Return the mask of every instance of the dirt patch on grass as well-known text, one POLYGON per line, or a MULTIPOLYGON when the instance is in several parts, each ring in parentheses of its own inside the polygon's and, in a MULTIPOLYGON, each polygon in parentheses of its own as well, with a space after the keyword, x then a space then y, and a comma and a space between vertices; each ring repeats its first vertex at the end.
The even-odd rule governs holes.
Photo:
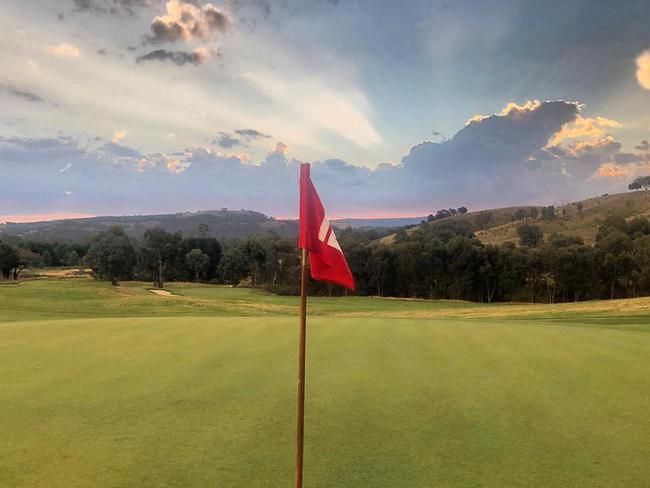
POLYGON ((480 318, 491 319, 524 318, 569 318, 573 316, 582 316, 586 317, 598 315, 617 316, 650 315, 650 297, 615 300, 607 301, 592 301, 572 303, 552 304, 498 304, 464 308, 441 308, 434 310, 403 310, 360 312, 343 312, 333 314, 338 316, 355 317, 425 318, 480 318))
POLYGON ((166 290, 156 289, 149 289, 148 291, 159 296, 166 297, 174 297, 179 296, 172 293, 166 290))

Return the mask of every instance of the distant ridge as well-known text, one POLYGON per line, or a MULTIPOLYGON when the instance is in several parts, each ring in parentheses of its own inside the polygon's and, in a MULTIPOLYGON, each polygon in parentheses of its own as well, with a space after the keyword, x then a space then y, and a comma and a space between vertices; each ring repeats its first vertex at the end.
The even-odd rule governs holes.
POLYGON ((427 217, 412 217, 390 218, 372 218, 366 219, 352 218, 348 218, 332 220, 332 224, 339 228, 350 227, 368 227, 385 228, 400 227, 419 224, 423 221, 426 221, 427 217))
MULTIPOLYGON (((222 239, 241 238, 251 235, 267 235, 272 234, 288 238, 298 237, 298 221, 294 219, 277 219, 252 210, 231 210, 226 208, 219 210, 209 210, 193 212, 182 212, 171 214, 88 217, 24 223, 16 223, 8 222, 0 225, 0 236, 18 236, 27 239, 50 242, 84 242, 94 237, 97 233, 114 225, 122 226, 130 237, 141 238, 148 228, 159 227, 169 232, 181 232, 186 236, 199 236, 199 225, 203 224, 207 225, 206 235, 222 239)), ((396 228, 408 225, 419 224, 426 217, 414 217, 410 218, 340 219, 332 222, 339 228, 351 227, 388 228, 396 228)))
POLYGON ((52 242, 83 242, 113 225, 121 225, 130 237, 140 238, 148 228, 159 227, 169 232, 181 232, 186 236, 199 235, 199 225, 203 224, 207 225, 206 235, 224 239, 244 237, 255 234, 276 234, 282 237, 297 237, 297 222, 278 220, 255 211, 222 209, 193 212, 184 212, 172 214, 121 216, 106 216, 27 223, 12 223, 0 224, 0 236, 5 235, 19 236, 28 239, 52 242))

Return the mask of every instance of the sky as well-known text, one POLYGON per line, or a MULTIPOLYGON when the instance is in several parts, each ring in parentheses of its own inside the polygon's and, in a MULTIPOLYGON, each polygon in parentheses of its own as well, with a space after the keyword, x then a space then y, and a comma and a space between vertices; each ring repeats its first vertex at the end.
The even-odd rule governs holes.
POLYGON ((650 172, 650 1, 492 1, 214 0, 0 0, 0 222, 43 219, 65 216, 147 214, 227 208, 256 210, 279 217, 296 216, 298 165, 312 162, 312 177, 332 218, 425 215, 441 208, 465 206, 471 210, 512 205, 566 203, 597 194, 625 191, 631 179, 650 172))

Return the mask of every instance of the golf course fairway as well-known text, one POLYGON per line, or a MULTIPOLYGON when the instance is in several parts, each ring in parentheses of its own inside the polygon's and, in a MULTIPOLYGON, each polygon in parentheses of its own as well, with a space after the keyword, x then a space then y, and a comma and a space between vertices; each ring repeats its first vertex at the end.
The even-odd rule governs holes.
MULTIPOLYGON (((305 487, 650 487, 650 298, 556 305, 484 305, 456 302, 347 297, 309 299, 305 449, 305 487)), ((81 278, 27 281, 0 285, 0 487, 289 487, 293 484, 298 300, 250 290, 205 285, 169 284, 170 296, 153 295, 145 283, 126 283, 114 290, 106 283, 81 278)))

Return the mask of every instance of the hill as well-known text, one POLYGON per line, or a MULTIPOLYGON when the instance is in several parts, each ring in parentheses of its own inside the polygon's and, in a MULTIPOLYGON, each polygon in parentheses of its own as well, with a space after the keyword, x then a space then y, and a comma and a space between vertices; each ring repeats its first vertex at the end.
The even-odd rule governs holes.
MULTIPOLYGON (((609 216, 620 216, 628 220, 639 216, 650 217, 650 193, 641 191, 615 194, 607 194, 555 207, 555 215, 553 219, 542 219, 542 206, 526 206, 499 208, 470 212, 421 225, 436 226, 443 222, 466 222, 470 224, 477 238, 486 244, 502 244, 508 242, 518 243, 517 227, 523 223, 531 223, 540 226, 546 237, 555 232, 581 237, 588 244, 594 244, 599 224, 609 216), (514 214, 521 208, 527 216, 534 207, 537 211, 537 217, 533 218, 529 216, 518 220, 514 214)), ((380 240, 385 244, 391 244, 395 239, 395 233, 380 240)), ((405 231, 411 233, 421 226, 417 226, 405 231)))
POLYGON ((297 222, 293 221, 278 220, 255 211, 243 210, 238 211, 223 209, 218 210, 169 214, 137 216, 110 216, 29 223, 12 223, 0 224, 0 236, 5 235, 19 236, 27 239, 51 242, 82 242, 91 238, 97 233, 114 225, 121 225, 130 237, 140 238, 148 228, 159 227, 170 232, 180 231, 187 236, 198 235, 200 224, 207 224, 207 234, 219 238, 237 238, 255 234, 266 234, 273 233, 285 237, 297 237, 297 222))
POLYGON ((633 192, 598 196, 562 206, 556 207, 555 218, 551 220, 544 220, 540 217, 533 219, 528 218, 522 221, 512 221, 490 227, 484 230, 477 230, 476 235, 482 242, 492 244, 501 244, 509 241, 514 242, 518 241, 517 226, 524 222, 529 222, 540 226, 546 237, 555 232, 581 237, 588 244, 594 244, 599 224, 609 216, 619 216, 629 220, 635 217, 650 217, 650 192, 633 192))
POLYGON ((354 227, 390 228, 394 228, 420 224, 422 221, 426 221, 426 216, 421 217, 410 217, 388 218, 371 218, 367 219, 351 218, 337 219, 331 221, 332 225, 339 228, 354 227))

